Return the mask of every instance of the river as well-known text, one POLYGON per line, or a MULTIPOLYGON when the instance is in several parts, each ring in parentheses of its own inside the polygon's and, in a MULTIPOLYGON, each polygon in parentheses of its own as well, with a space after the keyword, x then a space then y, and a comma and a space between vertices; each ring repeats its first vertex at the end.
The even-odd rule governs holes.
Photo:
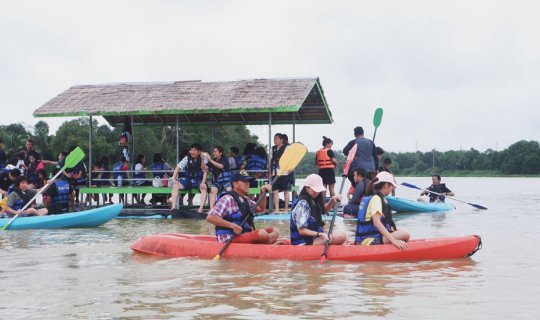
MULTIPOLYGON (((442 178, 458 199, 486 206, 489 210, 478 210, 466 204, 455 202, 456 210, 451 212, 396 215, 397 225, 411 231, 413 238, 439 237, 478 234, 482 236, 483 248, 470 258, 454 260, 395 263, 349 263, 328 261, 323 265, 313 262, 238 260, 163 259, 132 253, 128 246, 142 235, 161 232, 196 233, 212 233, 213 229, 204 221, 173 220, 114 220, 99 228, 88 229, 1 231, 0 236, 0 279, 2 298, 0 304, 0 319, 308 319, 357 319, 361 318, 422 319, 537 319, 540 315, 540 258, 536 244, 540 222, 540 178, 442 178)), ((407 182, 420 186, 430 185, 430 178, 399 178, 397 182, 407 182)), ((417 190, 399 187, 397 197, 417 198, 417 190)), ((355 224, 347 221, 338 223, 336 227, 345 230, 352 236, 355 224)), ((283 233, 288 234, 288 222, 273 222, 283 233)), ((259 222, 260 227, 271 223, 259 222)))

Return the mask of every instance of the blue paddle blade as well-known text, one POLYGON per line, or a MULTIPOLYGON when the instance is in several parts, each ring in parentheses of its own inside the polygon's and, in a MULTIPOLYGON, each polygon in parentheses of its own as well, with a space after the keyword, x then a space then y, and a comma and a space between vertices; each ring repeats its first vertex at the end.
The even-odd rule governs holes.
POLYGON ((401 185, 411 188, 422 190, 422 189, 414 185, 404 182, 402 182, 401 185))
POLYGON ((468 204, 476 208, 484 210, 485 210, 489 209, 485 207, 477 204, 469 203, 468 204))

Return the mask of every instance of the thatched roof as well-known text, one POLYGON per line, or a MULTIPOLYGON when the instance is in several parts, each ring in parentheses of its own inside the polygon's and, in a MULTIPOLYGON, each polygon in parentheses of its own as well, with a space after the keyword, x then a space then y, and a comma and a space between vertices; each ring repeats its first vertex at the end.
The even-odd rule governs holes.
POLYGON ((36 117, 86 116, 102 116, 112 125, 123 124, 125 116, 134 116, 135 123, 146 124, 176 124, 177 114, 180 124, 268 124, 270 112, 273 124, 331 123, 333 121, 318 78, 305 78, 303 79, 261 79, 221 82, 182 81, 166 83, 129 83, 94 85, 82 85, 74 86, 50 100, 32 114, 36 117))

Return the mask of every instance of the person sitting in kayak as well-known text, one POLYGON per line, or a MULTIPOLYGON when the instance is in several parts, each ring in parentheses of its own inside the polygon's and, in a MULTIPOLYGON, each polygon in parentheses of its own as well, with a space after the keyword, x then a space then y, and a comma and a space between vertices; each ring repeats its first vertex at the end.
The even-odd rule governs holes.
POLYGON ((441 183, 441 176, 436 174, 432 176, 432 185, 426 189, 430 191, 433 191, 434 193, 426 191, 422 191, 420 195, 421 196, 428 195, 429 197, 429 202, 445 202, 445 196, 454 196, 455 194, 449 189, 448 189, 444 183, 441 183))
POLYGON ((21 172, 18 168, 8 169, 7 167, 1 171, 0 174, 0 193, 3 197, 7 198, 7 197, 12 190, 14 190, 14 184, 16 180, 20 175, 21 177, 21 172))
POLYGON ((173 183, 170 201, 171 205, 172 205, 171 210, 176 208, 176 204, 178 196, 179 190, 189 190, 195 188, 201 192, 200 199, 200 205, 198 210, 199 214, 203 212, 203 208, 206 201, 207 191, 207 186, 206 182, 207 178, 208 170, 207 164, 208 160, 202 157, 202 146, 197 143, 193 143, 190 147, 189 152, 177 165, 173 173, 173 183), (185 173, 185 177, 178 179, 180 170, 185 173))
POLYGON ((14 191, 9 194, 7 202, 4 208, 5 213, 8 217, 12 217, 19 213, 19 216, 23 217, 36 215, 40 216, 47 215, 48 211, 46 208, 37 209, 33 207, 34 203, 23 212, 20 210, 37 194, 37 190, 33 189, 29 189, 29 185, 27 177, 22 176, 18 176, 15 182, 15 187, 14 191))
POLYGON ((397 186, 392 175, 387 172, 380 172, 368 187, 368 192, 372 190, 373 195, 364 197, 360 205, 358 216, 355 240, 355 244, 360 245, 377 245, 390 243, 402 250, 407 250, 407 242, 410 237, 410 233, 402 228, 398 230, 393 221, 390 207, 385 199, 392 191, 397 186))
POLYGON ((323 226, 322 215, 335 205, 336 202, 341 200, 341 195, 333 196, 327 204, 324 203, 324 193, 326 189, 323 184, 322 178, 316 174, 310 174, 306 179, 303 187, 298 197, 298 201, 294 204, 291 212, 290 229, 291 245, 324 245, 330 238, 330 244, 335 245, 340 245, 346 242, 348 236, 343 232, 339 231, 335 231, 330 235, 324 232, 323 226))
POLYGON ((216 226, 216 236, 218 242, 226 242, 232 237, 233 233, 238 235, 234 237, 232 242, 239 243, 257 243, 272 244, 276 242, 279 236, 278 228, 270 227, 263 229, 255 229, 253 222, 253 212, 261 212, 265 210, 266 206, 266 192, 272 192, 272 187, 268 184, 261 187, 259 196, 264 197, 260 204, 255 208, 256 203, 247 197, 249 190, 249 182, 251 178, 246 171, 242 170, 234 173, 231 177, 231 181, 233 190, 224 194, 216 203, 213 209, 210 210, 207 217, 207 221, 216 226), (245 219, 247 221, 242 224, 245 219))
POLYGON ((61 214, 69 212, 69 207, 70 197, 73 191, 72 187, 69 182, 63 179, 58 179, 52 182, 46 193, 47 197, 44 203, 47 208, 49 212, 48 214, 61 214))
POLYGON ((356 184, 353 194, 347 205, 344 206, 343 211, 343 217, 348 218, 357 217, 359 208, 362 198, 366 195, 366 191, 369 180, 366 176, 367 174, 364 169, 357 168, 353 170, 353 174, 354 180, 356 184))

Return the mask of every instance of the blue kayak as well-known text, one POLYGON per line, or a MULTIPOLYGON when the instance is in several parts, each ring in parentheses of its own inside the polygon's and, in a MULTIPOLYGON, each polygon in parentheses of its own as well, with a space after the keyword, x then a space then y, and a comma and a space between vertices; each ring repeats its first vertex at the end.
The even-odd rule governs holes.
POLYGON ((452 205, 444 202, 422 202, 390 196, 384 198, 386 198, 392 210, 398 212, 424 212, 447 211, 453 210, 456 208, 452 205))
MULTIPOLYGON (((72 228, 83 228, 100 226, 114 218, 121 212, 123 206, 122 203, 83 211, 63 214, 26 217, 19 217, 11 224, 7 230, 36 229, 72 228)), ((0 228, 2 227, 12 219, 10 218, 0 218, 0 228)))

